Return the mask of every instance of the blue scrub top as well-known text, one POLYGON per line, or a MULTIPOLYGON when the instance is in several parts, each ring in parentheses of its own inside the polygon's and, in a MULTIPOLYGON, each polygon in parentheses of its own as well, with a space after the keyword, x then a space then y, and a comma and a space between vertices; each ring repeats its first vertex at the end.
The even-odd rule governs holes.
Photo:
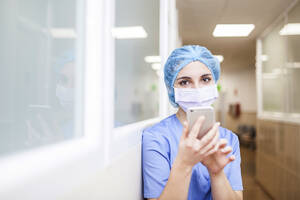
MULTIPOLYGON (((183 128, 183 127, 175 114, 144 130, 142 136, 142 165, 144 189, 144 198, 158 198, 161 194, 168 180, 172 165, 177 155, 178 147, 183 128)), ((225 166, 224 171, 233 190, 243 190, 240 165, 241 161, 238 137, 230 131, 221 127, 219 129, 220 138, 226 138, 228 141, 228 145, 234 149, 229 155, 235 155, 236 159, 225 166)), ((199 162, 193 168, 188 195, 188 200, 208 200, 212 199, 211 186, 209 174, 207 168, 199 162)))

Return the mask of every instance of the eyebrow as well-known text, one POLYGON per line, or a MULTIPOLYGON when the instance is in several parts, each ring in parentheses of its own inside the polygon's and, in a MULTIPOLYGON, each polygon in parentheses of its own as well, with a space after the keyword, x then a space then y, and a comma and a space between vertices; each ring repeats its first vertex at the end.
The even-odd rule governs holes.
POLYGON ((186 79, 191 79, 191 77, 185 76, 181 77, 180 77, 175 80, 186 79))
MULTIPOLYGON (((191 79, 191 77, 185 76, 181 77, 180 77, 175 80, 187 79, 191 79)), ((209 74, 204 74, 200 76, 202 77, 206 76, 210 76, 213 74, 207 73, 209 74)))
POLYGON ((200 75, 202 76, 200 77, 207 76, 211 76, 213 74, 209 73, 207 74, 200 75))

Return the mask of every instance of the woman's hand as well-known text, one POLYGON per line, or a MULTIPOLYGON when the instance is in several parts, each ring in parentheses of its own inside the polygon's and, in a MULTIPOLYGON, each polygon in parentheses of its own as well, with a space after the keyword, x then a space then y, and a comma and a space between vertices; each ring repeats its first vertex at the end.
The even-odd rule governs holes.
POLYGON ((219 123, 216 123, 210 131, 204 136, 203 136, 200 141, 197 137, 205 118, 203 116, 198 118, 198 119, 192 128, 190 132, 189 133, 188 127, 186 121, 184 124, 183 132, 179 143, 179 147, 178 154, 175 160, 176 164, 180 163, 180 165, 187 167, 190 169, 196 164, 203 161, 204 159, 210 155, 214 154, 217 150, 217 144, 219 136, 218 127, 219 129, 219 123))
POLYGON ((226 156, 232 151, 232 148, 230 146, 226 146, 227 144, 227 140, 225 139, 221 139, 220 141, 219 139, 217 146, 218 146, 218 150, 213 154, 212 154, 204 159, 203 159, 202 163, 206 166, 210 174, 213 175, 217 174, 222 171, 225 166, 229 163, 235 160, 235 156, 233 155, 232 155, 229 157, 226 156))

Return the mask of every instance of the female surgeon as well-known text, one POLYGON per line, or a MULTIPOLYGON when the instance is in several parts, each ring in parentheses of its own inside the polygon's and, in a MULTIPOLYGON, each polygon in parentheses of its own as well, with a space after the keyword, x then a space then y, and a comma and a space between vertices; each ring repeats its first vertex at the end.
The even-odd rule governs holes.
POLYGON ((148 199, 169 200, 241 200, 243 199, 242 189, 243 191, 240 165, 241 161, 238 137, 230 131, 224 128, 220 127, 220 123, 216 123, 200 140, 197 136, 202 125, 205 121, 204 117, 200 117, 192 127, 188 128, 187 123, 186 110, 190 107, 211 105, 218 96, 216 84, 219 78, 220 72, 220 65, 217 59, 204 47, 196 45, 190 45, 176 49, 172 52, 167 61, 164 68, 164 78, 168 93, 169 99, 172 105, 179 108, 176 114, 170 116, 156 124, 144 130, 142 137, 142 162, 143 168, 144 198, 148 199))

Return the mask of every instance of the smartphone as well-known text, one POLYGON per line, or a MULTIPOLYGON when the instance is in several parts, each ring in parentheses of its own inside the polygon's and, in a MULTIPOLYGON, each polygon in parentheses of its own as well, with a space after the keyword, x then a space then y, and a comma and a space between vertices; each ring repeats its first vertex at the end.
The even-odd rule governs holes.
POLYGON ((204 116, 205 118, 205 120, 200 130, 197 138, 201 138, 212 128, 215 123, 215 115, 214 108, 210 106, 206 106, 208 107, 196 107, 188 108, 187 113, 187 117, 189 130, 191 130, 193 126, 197 120, 200 116, 204 116))

